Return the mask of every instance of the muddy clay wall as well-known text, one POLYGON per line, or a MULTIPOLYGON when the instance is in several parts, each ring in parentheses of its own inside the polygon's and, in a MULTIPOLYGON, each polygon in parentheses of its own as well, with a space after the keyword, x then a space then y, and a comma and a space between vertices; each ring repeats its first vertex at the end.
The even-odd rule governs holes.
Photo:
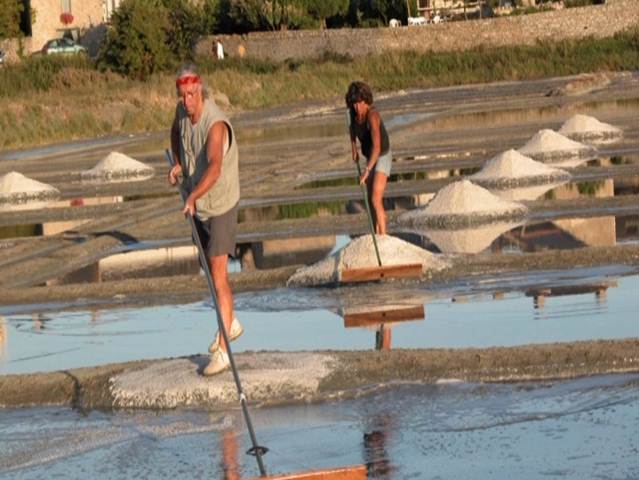
POLYGON ((315 30, 274 32, 257 32, 244 35, 223 35, 205 38, 197 46, 198 53, 215 56, 215 39, 221 40, 227 56, 248 56, 282 61, 288 58, 311 58, 321 56, 327 52, 349 55, 354 57, 376 52, 394 50, 439 51, 464 50, 482 45, 489 46, 499 46, 533 44, 539 40, 554 40, 581 38, 589 36, 606 37, 639 24, 639 0, 609 0, 605 5, 574 8, 526 15, 398 28, 315 30))

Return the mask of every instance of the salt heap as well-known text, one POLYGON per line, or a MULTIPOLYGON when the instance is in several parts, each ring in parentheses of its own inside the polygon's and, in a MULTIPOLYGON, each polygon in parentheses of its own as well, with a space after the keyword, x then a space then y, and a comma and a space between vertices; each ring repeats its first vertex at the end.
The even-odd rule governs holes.
POLYGON ((497 220, 523 216, 527 209, 521 204, 501 199, 485 189, 467 180, 462 180, 454 182, 439 190, 435 196, 425 207, 406 212, 398 216, 397 223, 406 227, 459 228, 469 227, 484 223, 489 223, 497 220))
POLYGON ((487 162, 483 167, 481 171, 469 177, 475 182, 483 186, 498 187, 510 187, 518 185, 525 185, 539 184, 569 178, 570 174, 566 171, 548 166, 523 155, 515 150, 511 149, 496 156, 487 162))
MULTIPOLYGON (((332 255, 316 263, 298 270, 290 277, 287 283, 288 286, 310 286, 334 283, 341 281, 341 275, 344 270, 368 267, 374 267, 378 265, 371 234, 355 238, 347 245, 332 255)), ((382 266, 422 263, 422 273, 431 270, 439 270, 449 265, 446 261, 438 258, 433 254, 398 238, 388 235, 376 235, 382 266)))
POLYGON ((17 172, 13 171, 0 177, 0 210, 12 210, 28 208, 36 208, 56 199, 60 196, 59 190, 52 186, 29 178, 17 172))
POLYGON ((130 157, 118 152, 112 152, 105 157, 93 168, 81 173, 81 177, 83 181, 87 181, 108 182, 112 181, 116 182, 139 181, 152 177, 154 173, 154 169, 130 157))
POLYGON ((568 159, 579 158, 585 161, 597 155, 597 150, 593 147, 574 141, 550 129, 543 129, 536 134, 522 147, 518 151, 522 154, 530 157, 536 160, 547 162, 554 162, 568 159))
POLYGON ((592 143, 611 143, 620 139, 623 135, 623 130, 612 125, 601 122, 595 118, 590 116, 580 114, 576 114, 569 118, 560 128, 559 133, 568 137, 574 140, 592 143))

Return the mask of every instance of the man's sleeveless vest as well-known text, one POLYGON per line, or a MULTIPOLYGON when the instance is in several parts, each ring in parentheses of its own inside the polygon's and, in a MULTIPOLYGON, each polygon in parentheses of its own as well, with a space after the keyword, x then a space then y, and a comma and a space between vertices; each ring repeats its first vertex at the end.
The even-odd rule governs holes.
POLYGON ((180 133, 180 157, 182 161, 183 174, 185 179, 184 186, 189 194, 202 177, 209 164, 207 156, 207 138, 210 130, 215 122, 224 121, 228 127, 229 146, 224 155, 220 175, 209 191, 196 201, 196 214, 201 221, 225 213, 233 207, 239 200, 240 195, 239 180, 239 157, 237 144, 234 131, 227 117, 211 99, 205 99, 202 114, 198 122, 193 126, 184 108, 180 102, 177 108, 177 116, 180 133))

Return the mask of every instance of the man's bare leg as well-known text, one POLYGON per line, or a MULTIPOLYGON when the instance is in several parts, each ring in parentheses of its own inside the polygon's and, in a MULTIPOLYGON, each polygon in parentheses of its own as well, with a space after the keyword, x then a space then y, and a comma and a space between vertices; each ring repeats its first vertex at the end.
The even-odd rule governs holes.
MULTIPOLYGON (((219 256, 210 257, 209 263, 217 298, 219 308, 226 331, 228 336, 231 325, 234 315, 233 304, 233 297, 228 278, 228 255, 224 254, 219 256)), ((220 348, 225 352, 228 350, 223 338, 220 333, 220 348)))

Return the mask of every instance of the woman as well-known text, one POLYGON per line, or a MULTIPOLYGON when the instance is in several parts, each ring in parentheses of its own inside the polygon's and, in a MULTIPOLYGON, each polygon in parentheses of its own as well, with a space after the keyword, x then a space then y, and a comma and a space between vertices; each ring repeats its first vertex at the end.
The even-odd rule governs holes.
POLYGON ((383 195, 391 168, 392 157, 388 135, 382 120, 373 103, 373 96, 370 86, 363 82, 355 81, 349 87, 345 98, 349 113, 349 131, 350 135, 353 161, 358 163, 359 155, 355 139, 359 139, 361 150, 367 161, 367 165, 359 180, 361 184, 366 184, 368 195, 371 200, 372 214, 376 233, 381 235, 386 234, 386 217, 383 206, 383 195))

